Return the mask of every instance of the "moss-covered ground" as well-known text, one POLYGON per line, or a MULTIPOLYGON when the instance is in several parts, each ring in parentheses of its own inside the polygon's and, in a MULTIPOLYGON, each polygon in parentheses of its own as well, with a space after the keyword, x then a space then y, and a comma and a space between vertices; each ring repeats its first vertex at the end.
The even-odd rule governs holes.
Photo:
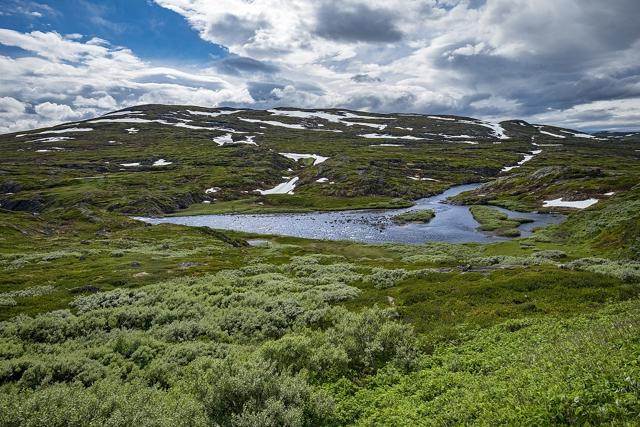
POLYGON ((392 221, 397 224, 401 225, 411 223, 429 223, 435 216, 435 212, 431 209, 422 209, 420 210, 415 210, 402 213, 396 215, 392 217, 392 221))

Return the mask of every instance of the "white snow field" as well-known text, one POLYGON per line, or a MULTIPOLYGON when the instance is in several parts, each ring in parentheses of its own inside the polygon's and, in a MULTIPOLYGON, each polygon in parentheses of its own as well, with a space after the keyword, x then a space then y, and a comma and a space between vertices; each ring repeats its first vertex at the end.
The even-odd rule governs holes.
POLYGON ((265 190, 255 190, 262 195, 281 194, 293 194, 293 190, 295 189, 296 184, 299 179, 298 177, 295 177, 290 180, 280 184, 275 187, 271 189, 265 190))
POLYGON ((580 209, 584 209, 596 204, 599 200, 594 198, 578 201, 564 201, 560 198, 552 200, 547 200, 543 202, 543 207, 563 207, 580 209))

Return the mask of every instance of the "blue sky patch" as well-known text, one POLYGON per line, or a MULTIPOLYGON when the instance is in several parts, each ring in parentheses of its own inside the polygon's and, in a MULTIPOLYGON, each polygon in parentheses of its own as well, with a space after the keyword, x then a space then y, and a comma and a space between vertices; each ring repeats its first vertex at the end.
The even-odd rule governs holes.
MULTIPOLYGON (((165 64, 178 63, 185 65, 203 65, 228 55, 227 50, 222 46, 204 41, 189 25, 185 18, 172 11, 145 0, 112 0, 101 2, 92 2, 85 0, 63 0, 31 2, 9 0, 4 5, 0 5, 0 27, 7 28, 22 32, 41 31, 55 31, 61 34, 80 34, 84 36, 81 40, 87 40, 96 37, 103 39, 114 45, 129 48, 141 59, 165 64)), ((14 48, 9 51, 6 47, 0 52, 14 56, 18 52, 14 48)))

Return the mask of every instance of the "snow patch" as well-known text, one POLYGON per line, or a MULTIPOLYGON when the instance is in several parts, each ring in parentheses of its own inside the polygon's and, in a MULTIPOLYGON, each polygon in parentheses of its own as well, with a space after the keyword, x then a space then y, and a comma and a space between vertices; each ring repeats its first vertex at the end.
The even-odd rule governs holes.
POLYGON ((351 126, 355 125, 367 127, 375 128, 379 130, 384 130, 387 126, 388 125, 384 124, 366 123, 362 122, 341 122, 347 126, 351 126))
POLYGON ((293 160, 298 161, 302 159, 314 159, 313 166, 319 165, 329 159, 329 157, 326 157, 315 154, 309 154, 289 153, 278 153, 285 157, 293 160))
POLYGON ((224 146, 226 144, 232 144, 233 142, 232 134, 228 133, 227 134, 213 138, 213 141, 220 146, 224 146))
POLYGON ((531 152, 531 154, 524 154, 524 158, 514 166, 509 166, 503 167, 501 171, 503 172, 507 172, 520 167, 531 160, 537 155, 543 152, 541 151, 543 150, 536 150, 531 152))
POLYGON ((320 178, 315 181, 318 183, 325 183, 329 181, 328 178, 324 177, 322 178, 320 178))
POLYGON ((75 128, 70 128, 64 129, 45 131, 37 133, 38 134, 52 134, 50 133, 59 134, 65 133, 80 132, 86 132, 93 131, 93 128, 81 128, 73 127, 75 128))
POLYGON ((425 138, 416 137, 411 135, 401 136, 397 136, 386 134, 381 134, 373 133, 371 134, 366 134, 358 135, 361 137, 371 139, 395 139, 416 140, 424 140, 425 138))
POLYGON ((133 117, 131 118, 126 118, 104 119, 99 119, 88 121, 87 123, 95 124, 104 123, 149 123, 158 122, 155 120, 146 119, 133 117))
POLYGON ((540 133, 551 136, 556 138, 565 139, 566 137, 566 136, 555 134, 552 133, 547 131, 539 130, 540 133))
POLYGON ((289 129, 308 130, 305 126, 297 124, 291 124, 275 121, 265 121, 256 119, 240 118, 242 117, 238 118, 242 121, 250 123, 258 123, 265 124, 273 126, 289 128, 289 129))
POLYGON ((479 121, 468 121, 464 120, 459 122, 481 126, 488 128, 493 130, 493 136, 501 140, 510 139, 510 137, 506 135, 504 128, 498 123, 479 121))
MULTIPOLYGON (((313 118, 325 120, 332 123, 339 123, 348 126, 353 126, 355 125, 376 128, 383 131, 387 126, 386 124, 382 124, 359 122, 351 122, 346 120, 351 119, 385 120, 396 120, 392 117, 382 117, 359 115, 343 111, 338 114, 331 113, 323 111, 311 111, 289 110, 277 110, 273 109, 267 111, 276 116, 280 116, 300 118, 313 118)), ((338 130, 326 130, 324 131, 342 132, 338 130)), ((317 125, 321 127, 325 125, 317 125)), ((313 129, 317 131, 321 129, 313 129)))
POLYGON ((600 200, 592 198, 580 201, 565 201, 561 198, 557 198, 559 199, 544 201, 543 206, 546 207, 563 207, 580 209, 584 209, 589 207, 595 204, 600 200))
POLYGON ((565 133, 577 138, 593 139, 597 138, 594 135, 582 133, 578 133, 569 131, 561 130, 561 132, 565 133))
MULTIPOLYGON (((154 123, 181 128, 196 130, 204 130, 213 131, 218 130, 233 133, 245 133, 243 132, 238 132, 232 129, 229 129, 217 127, 206 127, 191 125, 184 122, 189 122, 192 120, 184 119, 175 119, 180 121, 176 123, 169 122, 165 120, 159 119, 154 120, 138 118, 121 118, 119 119, 99 119, 88 122, 89 123, 154 123)), ((137 133, 135 132, 128 132, 131 133, 137 133)))
POLYGON ((218 130, 218 128, 214 127, 203 127, 191 125, 184 123, 171 123, 163 121, 158 120, 157 122, 163 124, 176 127, 189 129, 196 130, 218 130))
POLYGON ((300 177, 296 177, 286 182, 282 183, 271 189, 267 190, 255 190, 262 195, 281 194, 293 194, 293 190, 295 189, 296 184, 300 177))
POLYGON ((231 110, 227 111, 209 112, 187 110, 187 114, 188 113, 192 115, 196 115, 212 117, 217 117, 225 115, 232 115, 240 112, 247 111, 245 110, 231 110))
MULTIPOLYGON (((221 127, 216 127, 211 129, 215 130, 228 133, 237 134, 245 134, 248 132, 238 131, 236 130, 231 128, 221 127)), ((258 133, 261 134, 265 134, 263 133, 258 133)))
POLYGON ((227 134, 213 138, 213 141, 220 146, 236 144, 242 144, 257 145, 254 140, 256 136, 247 136, 244 140, 238 141, 234 141, 231 133, 227 133, 227 134))
POLYGON ((447 121, 456 121, 456 119, 454 118, 445 117, 437 116, 427 116, 427 118, 431 119, 447 121))
POLYGON ((408 179, 416 181, 428 181, 439 182, 439 180, 431 178, 426 177, 410 176, 409 175, 408 179))
POLYGON ((69 140, 73 140, 75 138, 69 137, 47 137, 43 138, 40 138, 35 140, 29 141, 27 142, 40 142, 44 143, 61 142, 69 140))
POLYGON ((143 115, 146 113, 139 111, 120 111, 118 112, 114 112, 103 115, 102 117, 122 116, 123 115, 143 115))
POLYGON ((157 167, 166 166, 173 164, 173 162, 169 162, 164 159, 159 159, 152 164, 153 167, 157 167))
POLYGON ((137 162, 133 163, 124 163, 120 164, 120 166, 127 167, 137 167, 141 166, 141 163, 137 162))
POLYGON ((475 137, 476 136, 466 135, 453 135, 445 134, 439 133, 441 134, 430 134, 428 135, 438 136, 442 137, 446 139, 474 139, 475 137))
POLYGON ((326 120, 335 123, 343 123, 343 119, 358 119, 381 120, 396 120, 392 117, 383 117, 359 115, 344 111, 341 111, 340 114, 336 114, 323 111, 312 111, 290 110, 281 110, 271 109, 273 110, 268 110, 272 115, 281 116, 301 118, 317 118, 326 120))

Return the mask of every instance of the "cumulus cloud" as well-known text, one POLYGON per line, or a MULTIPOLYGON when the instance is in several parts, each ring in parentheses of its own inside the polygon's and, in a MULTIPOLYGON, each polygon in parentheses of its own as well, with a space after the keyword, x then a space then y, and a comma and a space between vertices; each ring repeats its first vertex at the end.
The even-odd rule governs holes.
POLYGON ((316 25, 314 32, 318 35, 328 39, 351 42, 371 42, 375 43, 384 42, 390 43, 400 41, 403 35, 396 25, 396 13, 388 9, 375 9, 363 3, 342 2, 338 3, 326 3, 321 5, 316 12, 316 25))
POLYGON ((18 57, 0 56, 0 100, 0 132, 8 132, 47 126, 67 121, 88 118, 131 105, 146 103, 193 104, 208 106, 224 103, 249 103, 253 101, 245 85, 229 79, 221 79, 216 71, 206 69, 193 73, 166 67, 154 67, 135 56, 130 50, 111 46, 105 41, 93 39, 83 42, 77 37, 66 37, 54 32, 38 32, 24 33, 0 28, 0 44, 17 47, 29 53, 18 57))
POLYGON ((0 133, 4 133, 12 131, 14 129, 27 129, 35 127, 40 120, 32 114, 28 114, 27 109, 28 105, 12 97, 0 97, 0 133))
MULTIPOLYGON (((278 67, 278 75, 269 77, 269 87, 279 89, 265 92, 262 85, 252 81, 252 92, 279 105, 286 101, 302 106, 338 106, 385 111, 409 111, 476 115, 493 118, 536 117, 552 109, 559 114, 577 108, 592 108, 598 101, 640 98, 640 29, 634 17, 640 15, 640 3, 633 0, 600 1, 596 0, 496 0, 478 1, 347 0, 343 2, 320 0, 312 3, 302 0, 221 0, 214 5, 205 0, 155 0, 159 4, 182 14, 205 40, 226 45, 234 54, 267 61, 278 67), (322 88, 322 95, 305 93, 299 81, 313 82, 322 88), (274 95, 284 91, 286 96, 274 95)), ((620 108, 616 123, 631 123, 635 118, 620 108)))
MULTIPOLYGON (((35 107, 46 102, 68 106, 82 117, 108 109, 144 102, 265 107, 280 106, 339 107, 387 112, 413 112, 457 114, 494 119, 519 118, 581 128, 638 126, 637 108, 640 98, 640 29, 635 19, 640 13, 640 3, 635 0, 536 0, 347 0, 339 2, 331 0, 154 0, 156 4, 182 15, 203 40, 225 46, 230 54, 194 72, 149 65, 124 48, 113 47, 105 40, 88 40, 80 35, 64 36, 54 32, 23 33, 0 29, 0 43, 32 52, 32 56, 0 57, 3 84, 0 95, 25 104, 24 114, 44 124, 53 119, 35 113, 35 107)), ((5 130, 19 125, 3 123, 5 130)))
POLYGON ((70 106, 62 104, 63 105, 50 102, 45 102, 35 106, 35 112, 39 115, 45 119, 54 121, 58 121, 71 120, 80 117, 81 113, 74 111, 70 106))

